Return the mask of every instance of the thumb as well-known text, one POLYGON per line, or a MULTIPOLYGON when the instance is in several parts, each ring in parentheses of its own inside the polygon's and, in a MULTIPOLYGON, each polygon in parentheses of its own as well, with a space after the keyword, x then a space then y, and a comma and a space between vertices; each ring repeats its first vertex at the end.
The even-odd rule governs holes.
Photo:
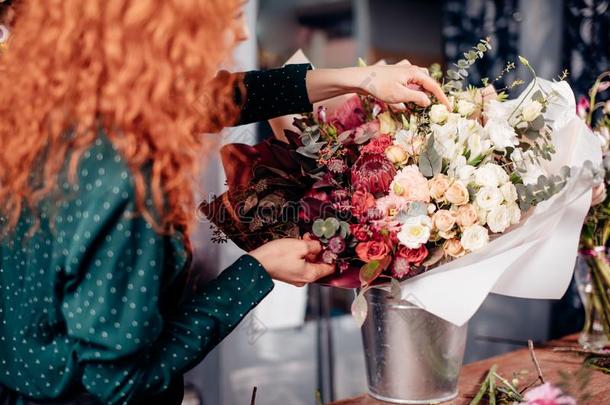
POLYGON ((320 253, 322 249, 322 247, 319 241, 313 240, 303 240, 304 244, 305 242, 306 251, 303 257, 309 256, 313 256, 314 257, 320 253))

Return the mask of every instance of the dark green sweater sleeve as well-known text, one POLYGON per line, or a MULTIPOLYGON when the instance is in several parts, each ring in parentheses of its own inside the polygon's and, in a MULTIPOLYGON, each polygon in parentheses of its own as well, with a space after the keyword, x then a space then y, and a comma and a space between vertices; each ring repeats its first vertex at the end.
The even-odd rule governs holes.
POLYGON ((85 212, 96 213, 82 218, 72 232, 72 238, 78 242, 70 244, 66 258, 66 278, 62 307, 69 337, 76 342, 73 357, 77 367, 82 368, 82 386, 106 404, 130 403, 145 395, 150 395, 165 390, 173 380, 195 365, 216 345, 233 330, 249 311, 271 291, 273 284, 263 267, 251 256, 244 255, 213 281, 179 302, 168 302, 168 286, 175 285, 187 262, 184 245, 178 237, 158 235, 144 219, 133 216, 134 204, 131 188, 124 182, 118 186, 114 180, 112 187, 92 191, 84 202, 85 212))

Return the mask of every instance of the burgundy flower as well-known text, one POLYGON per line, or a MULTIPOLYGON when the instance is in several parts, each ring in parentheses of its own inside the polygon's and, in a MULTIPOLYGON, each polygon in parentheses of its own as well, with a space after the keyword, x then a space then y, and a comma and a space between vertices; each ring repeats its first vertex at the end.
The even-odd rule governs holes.
POLYGON ((322 261, 327 264, 333 264, 336 260, 338 256, 337 254, 329 250, 325 250, 322 254, 322 261))
POLYGON ((392 138, 388 135, 382 135, 373 139, 366 145, 361 149, 361 153, 383 154, 385 151, 393 142, 392 138))
POLYGON ((334 202, 340 202, 349 200, 349 194, 347 190, 341 189, 336 189, 338 190, 333 190, 331 193, 331 197, 334 202))
POLYGON ((353 96, 344 104, 330 114, 328 116, 328 121, 331 123, 341 131, 351 130, 359 126, 364 122, 365 116, 361 100, 358 96, 353 96))
POLYGON ((370 238, 370 233, 369 229, 367 225, 355 224, 353 224, 349 227, 351 228, 351 232, 358 241, 363 242, 368 241, 370 238))
POLYGON ((351 172, 351 177, 352 185, 357 189, 363 189, 373 194, 378 193, 387 194, 391 183, 396 174, 396 170, 393 164, 386 159, 384 155, 368 154, 364 154, 356 161, 351 172))

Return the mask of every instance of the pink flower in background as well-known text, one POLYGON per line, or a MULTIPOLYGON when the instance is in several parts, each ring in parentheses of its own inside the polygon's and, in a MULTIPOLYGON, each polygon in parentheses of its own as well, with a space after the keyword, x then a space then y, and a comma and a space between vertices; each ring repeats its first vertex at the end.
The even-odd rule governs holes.
POLYGON ((566 395, 558 388, 550 383, 546 383, 528 391, 525 395, 525 401, 521 404, 532 405, 576 405, 577 403, 575 399, 570 396, 566 395))
POLYGON ((430 202, 430 193, 427 179, 422 175, 417 166, 413 165, 410 165, 405 167, 397 173, 390 186, 390 194, 401 197, 408 201, 430 202))
POLYGON ((365 117, 363 107, 360 99, 357 95, 349 99, 346 103, 342 104, 339 108, 328 115, 328 121, 343 131, 354 129, 363 124, 365 117))
POLYGON ((361 153, 379 154, 383 154, 388 147, 393 144, 393 139, 388 135, 383 135, 371 140, 368 144, 361 148, 361 153))
POLYGON ((588 98, 584 96, 580 96, 578 102, 576 109, 577 113, 578 116, 583 119, 587 116, 590 106, 588 98))

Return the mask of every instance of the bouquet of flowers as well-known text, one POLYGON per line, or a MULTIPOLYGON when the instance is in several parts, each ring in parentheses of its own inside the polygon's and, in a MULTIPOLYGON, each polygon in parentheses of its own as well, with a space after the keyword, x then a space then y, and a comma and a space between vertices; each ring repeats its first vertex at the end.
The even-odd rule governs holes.
MULTIPOLYGON (((385 282, 398 294, 407 295, 404 280, 421 275, 473 252, 485 251, 488 244, 524 221, 536 206, 560 192, 570 177, 570 169, 558 166, 555 158, 554 122, 560 115, 547 116, 547 108, 557 99, 565 98, 565 87, 535 78, 517 100, 507 101, 506 91, 524 83, 518 80, 497 94, 486 78, 479 88, 462 86, 468 68, 490 48, 490 44, 483 39, 443 78, 439 70, 433 69, 432 76, 441 82, 451 104, 450 108, 438 103, 426 108, 410 105, 403 109, 396 109, 370 97, 355 96, 333 112, 323 108, 294 120, 299 132, 285 131, 288 143, 270 140, 256 146, 227 145, 222 152, 229 188, 225 194, 201 205, 200 209, 217 228, 218 240, 229 238, 246 250, 276 238, 305 236, 319 240, 323 246, 322 261, 336 264, 336 274, 320 281, 325 284, 350 288, 370 286, 385 282)), ((521 63, 534 73, 527 60, 520 58, 521 63)), ((509 62, 504 72, 516 66, 509 62)))
MULTIPOLYGON (((610 199, 606 190, 610 182, 610 101, 602 102, 596 102, 597 95, 610 88, 610 71, 600 74, 589 93, 589 97, 581 97, 577 106, 577 113, 594 132, 599 139, 602 146, 605 172, 603 180, 594 190, 592 204, 583 227, 581 238, 581 253, 586 257, 586 261, 591 273, 591 302, 585 304, 591 306, 599 316, 599 320, 607 339, 610 339, 610 265, 607 260, 606 247, 610 238, 610 199), (594 122, 595 112, 600 110, 601 114, 598 120, 594 122)), ((592 323, 593 319, 587 319, 586 323, 592 323)), ((585 329, 593 325, 585 325, 585 329)))

